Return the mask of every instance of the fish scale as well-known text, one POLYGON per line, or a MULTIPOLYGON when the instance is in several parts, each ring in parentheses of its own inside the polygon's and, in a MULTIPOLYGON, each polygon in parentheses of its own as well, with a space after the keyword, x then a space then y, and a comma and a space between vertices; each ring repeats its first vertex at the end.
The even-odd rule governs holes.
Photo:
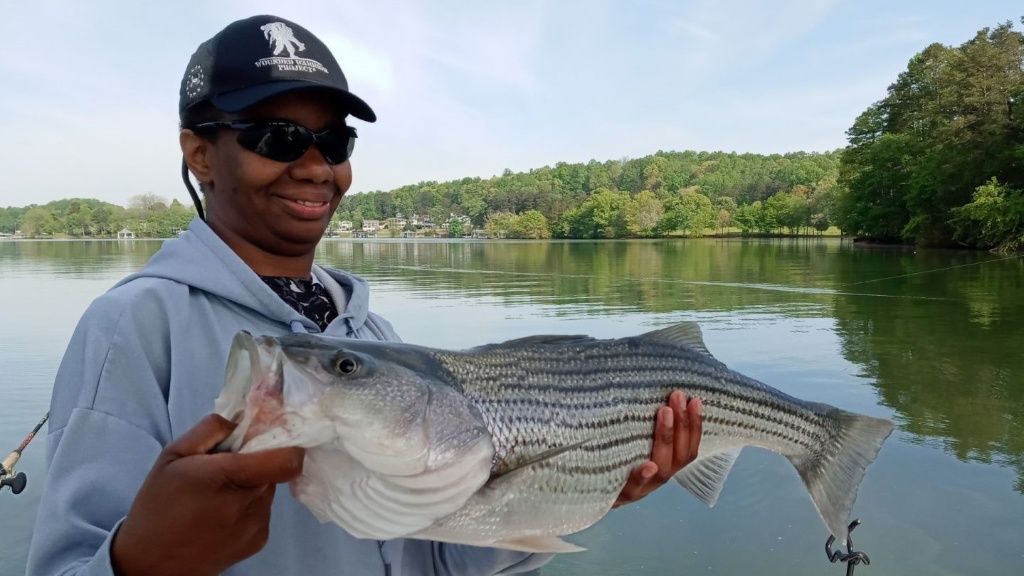
MULTIPOLYGON (((815 431, 824 421, 810 409, 788 408, 801 402, 787 397, 788 405, 779 401, 778 394, 751 385, 749 379, 726 369, 697 364, 670 347, 663 353, 654 346, 637 355, 635 348, 617 342, 598 350, 575 347, 552 354, 525 350, 512 352, 502 351, 480 356, 461 354, 439 354, 437 359, 451 371, 456 381, 465 382, 465 392, 488 419, 488 427, 499 442, 495 449, 501 454, 517 454, 520 460, 529 460, 538 453, 558 446, 550 439, 554 432, 565 445, 596 438, 579 432, 599 430, 602 443, 644 440, 646 450, 617 465, 628 467, 645 459, 650 450, 653 415, 673 390, 681 389, 691 396, 701 397, 705 408, 704 420, 708 436, 749 436, 762 442, 755 445, 789 454, 821 441, 825 435, 815 431), (629 426, 617 428, 607 426, 609 420, 628 418, 629 426), (502 432, 510 427, 523 433, 510 439, 502 432), (615 400, 591 400, 614 390, 615 400), (532 408, 524 412, 507 410, 512 403, 518 408, 532 408), (570 368, 562 369, 549 363, 557 360, 570 368), (688 374, 693 381, 680 381, 678 374, 688 374), (773 413, 786 413, 790 418, 772 418, 773 413), (562 414, 571 414, 571 419, 557 417, 562 414), (588 366, 586 372, 578 368, 579 364, 588 366)), ((514 462, 503 462, 496 469, 515 468, 514 462)))
POLYGON ((675 476, 679 484, 710 505, 715 503, 740 449, 749 445, 783 454, 797 470, 829 532, 842 541, 860 480, 893 428, 890 422, 795 398, 728 368, 708 352, 696 324, 681 324, 634 337, 604 340, 580 336, 535 336, 456 352, 406 344, 347 340, 308 335, 268 338, 237 335, 229 362, 229 380, 218 404, 226 417, 242 421, 229 444, 244 451, 249 437, 254 446, 297 445, 306 447, 306 470, 292 490, 322 520, 333 520, 357 536, 382 539, 408 537, 531 551, 570 551, 578 548, 559 539, 596 523, 611 508, 631 470, 650 456, 656 413, 675 389, 702 400, 702 435, 698 457, 675 476), (254 395, 277 389, 281 414, 254 418, 236 413, 242 404, 263 410, 275 402, 244 396, 254 381, 279 383, 254 395), (277 430, 246 430, 250 422, 280 423, 277 430))

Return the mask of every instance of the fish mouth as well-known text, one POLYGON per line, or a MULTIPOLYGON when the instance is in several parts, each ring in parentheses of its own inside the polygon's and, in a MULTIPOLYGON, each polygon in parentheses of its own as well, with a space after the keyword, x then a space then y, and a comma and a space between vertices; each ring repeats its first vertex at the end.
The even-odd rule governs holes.
POLYGON ((273 426, 274 422, 281 417, 284 409, 284 355, 276 339, 266 336, 255 338, 247 332, 241 331, 234 337, 228 357, 225 376, 225 384, 220 396, 215 403, 215 411, 223 417, 238 424, 230 436, 218 446, 219 450, 238 451, 248 440, 273 426))

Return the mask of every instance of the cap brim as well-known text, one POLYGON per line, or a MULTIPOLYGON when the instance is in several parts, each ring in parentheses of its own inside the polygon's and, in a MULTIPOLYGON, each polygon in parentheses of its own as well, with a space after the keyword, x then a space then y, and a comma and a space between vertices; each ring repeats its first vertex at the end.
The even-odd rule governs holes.
POLYGON ((226 112, 239 112, 266 99, 283 93, 301 90, 315 90, 329 93, 337 98, 345 112, 355 117, 368 122, 376 122, 376 115, 366 102, 350 92, 333 87, 321 85, 303 81, 279 81, 246 88, 212 96, 211 100, 216 108, 226 112))

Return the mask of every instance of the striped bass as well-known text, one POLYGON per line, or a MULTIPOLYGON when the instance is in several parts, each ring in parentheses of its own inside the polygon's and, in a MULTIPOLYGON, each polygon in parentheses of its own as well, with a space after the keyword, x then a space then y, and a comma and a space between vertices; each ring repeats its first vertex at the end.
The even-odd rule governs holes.
POLYGON ((863 474, 894 427, 889 421, 797 399, 729 369, 709 353, 695 324, 686 323, 632 337, 602 340, 584 336, 534 336, 455 352, 402 343, 375 342, 302 335, 276 337, 237 334, 230 351, 224 388, 215 406, 218 414, 240 423, 221 448, 244 452, 283 446, 306 447, 303 475, 292 483, 292 492, 322 521, 334 521, 356 537, 379 539, 406 537, 537 552, 564 552, 582 549, 559 538, 591 526, 609 511, 632 469, 650 457, 656 411, 676 389, 703 400, 703 430, 697 459, 674 476, 678 483, 709 505, 714 504, 742 447, 756 446, 781 454, 794 465, 828 531, 844 542, 850 513, 863 474))

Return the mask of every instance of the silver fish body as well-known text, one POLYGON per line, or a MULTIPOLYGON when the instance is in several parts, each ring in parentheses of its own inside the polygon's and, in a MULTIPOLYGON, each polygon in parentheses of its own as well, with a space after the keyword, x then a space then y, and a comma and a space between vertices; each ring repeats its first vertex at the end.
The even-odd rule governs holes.
POLYGON ((735 459, 744 445, 761 447, 783 455, 795 465, 830 533, 843 540, 859 482, 893 427, 890 422, 796 399, 729 369, 706 350, 696 325, 683 324, 634 337, 602 341, 582 336, 536 336, 457 352, 403 344, 356 341, 300 335, 277 338, 237 335, 218 412, 242 422, 227 445, 241 451, 284 445, 303 445, 308 449, 305 471, 292 490, 320 519, 336 521, 356 536, 375 538, 410 537, 532 551, 567 551, 579 549, 559 538, 590 526, 608 512, 632 469, 651 455, 655 415, 671 391, 678 389, 703 400, 703 432, 698 459, 675 476, 679 483, 708 504, 715 503, 735 459))

